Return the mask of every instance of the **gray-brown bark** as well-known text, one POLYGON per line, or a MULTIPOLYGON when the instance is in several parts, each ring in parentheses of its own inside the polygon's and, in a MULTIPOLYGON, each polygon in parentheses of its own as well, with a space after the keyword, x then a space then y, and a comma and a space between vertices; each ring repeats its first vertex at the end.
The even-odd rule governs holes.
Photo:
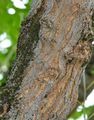
POLYGON ((90 58, 91 54, 91 43, 87 40, 87 36, 90 34, 91 22, 92 6, 94 2, 93 0, 37 0, 33 0, 32 8, 29 14, 26 19, 22 24, 21 32, 19 36, 18 46, 17 51, 17 55, 14 66, 9 77, 9 80, 5 88, 2 88, 4 93, 2 97, 2 108, 1 119, 12 120, 66 120, 66 118, 76 105, 77 100, 78 96, 78 89, 80 81, 81 74, 85 67, 84 64, 88 62, 90 58), (3 99, 7 97, 7 99, 3 99))
MULTIPOLYGON (((94 59, 94 48, 92 51, 92 56, 90 61, 87 67, 86 68, 85 73, 86 71, 85 79, 86 79, 85 83, 86 85, 85 84, 86 88, 85 87, 86 94, 86 98, 88 96, 93 89, 94 87, 94 75, 91 73, 93 69, 94 59)), ((84 101, 84 96, 85 96, 83 91, 84 91, 83 79, 80 84, 79 93, 79 101, 82 102, 84 101)), ((92 30, 94 33, 94 14, 93 12, 92 19, 92 30)), ((93 37, 89 37, 92 39, 94 39, 94 35, 91 36, 93 37)))

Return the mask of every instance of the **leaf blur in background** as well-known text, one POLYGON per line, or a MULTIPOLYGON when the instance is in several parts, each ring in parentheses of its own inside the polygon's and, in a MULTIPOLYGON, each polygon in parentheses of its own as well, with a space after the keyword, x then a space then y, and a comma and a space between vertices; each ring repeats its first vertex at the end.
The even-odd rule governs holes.
POLYGON ((0 0, 0 86, 4 85, 6 82, 6 77, 9 69, 12 64, 15 57, 16 48, 17 44, 17 40, 19 33, 20 29, 20 25, 22 21, 28 13, 28 12, 30 8, 30 6, 31 0, 0 0))

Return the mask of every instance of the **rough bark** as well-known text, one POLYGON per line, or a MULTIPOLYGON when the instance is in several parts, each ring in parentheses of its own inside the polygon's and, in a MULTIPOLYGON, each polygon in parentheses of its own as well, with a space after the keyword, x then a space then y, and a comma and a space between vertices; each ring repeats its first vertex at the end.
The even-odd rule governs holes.
MULTIPOLYGON (((93 90, 94 86, 94 75, 92 73, 93 68, 94 66, 93 67, 94 63, 94 49, 92 49, 92 56, 90 61, 86 68, 85 73, 85 80, 86 78, 85 82, 86 86, 85 84, 86 87, 85 90, 84 89, 83 81, 82 79, 79 87, 79 98, 78 98, 80 102, 84 102, 84 97, 86 96, 87 97, 91 92, 93 90), (85 94, 83 91, 87 91, 86 92, 86 95, 85 94)), ((92 31, 94 32, 94 14, 93 12, 92 19, 92 31)), ((94 34, 93 34, 91 38, 92 39, 94 40, 94 34)))
POLYGON ((17 56, 13 67, 11 71, 7 85, 2 89, 1 96, 2 110, 1 115, 1 120, 5 119, 8 120, 66 120, 68 115, 73 109, 76 105, 78 96, 78 89, 80 81, 81 74, 85 68, 86 63, 90 60, 91 54, 91 42, 86 39, 90 35, 91 27, 91 19, 93 8, 94 0, 34 0, 31 6, 31 10, 25 21, 22 23, 21 32, 19 36, 17 50, 17 56))
MULTIPOLYGON (((79 96, 78 101, 79 99, 80 103, 84 102, 84 96, 86 98, 92 91, 94 88, 94 76, 92 73, 91 75, 92 68, 93 70, 94 60, 94 53, 93 55, 90 62, 87 67, 85 73, 85 80, 86 78, 85 85, 86 86, 84 89, 83 80, 82 78, 79 88, 79 96), (87 93, 82 92, 84 91, 87 93), (85 94, 86 94, 86 95, 85 96, 85 94)), ((94 51, 93 50, 93 52, 94 52, 94 51)))

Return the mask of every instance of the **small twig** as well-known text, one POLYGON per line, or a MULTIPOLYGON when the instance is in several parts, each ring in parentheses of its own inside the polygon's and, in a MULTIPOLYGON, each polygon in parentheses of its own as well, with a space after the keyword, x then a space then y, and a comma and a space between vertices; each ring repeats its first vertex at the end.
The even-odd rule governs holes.
POLYGON ((86 114, 85 109, 85 105, 86 93, 86 81, 85 74, 85 70, 83 70, 83 82, 84 94, 84 102, 82 106, 83 106, 83 108, 84 120, 86 120, 86 117, 85 112, 86 114))
POLYGON ((93 113, 89 116, 88 120, 90 120, 94 115, 94 113, 93 113))

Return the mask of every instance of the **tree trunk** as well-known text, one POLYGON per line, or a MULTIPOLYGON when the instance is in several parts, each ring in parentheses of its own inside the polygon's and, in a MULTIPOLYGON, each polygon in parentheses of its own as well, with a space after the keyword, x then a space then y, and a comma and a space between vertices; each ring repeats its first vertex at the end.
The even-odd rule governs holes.
POLYGON ((91 42, 87 39, 90 35, 91 27, 91 20, 93 9, 94 0, 33 0, 29 14, 25 20, 22 24, 21 31, 19 36, 17 50, 17 54, 16 59, 10 74, 9 79, 6 85, 1 90, 1 104, 2 104, 0 108, 1 110, 0 114, 1 120, 60 120, 66 120, 69 114, 75 107, 77 102, 78 94, 78 89, 82 72, 83 72, 87 63, 90 59, 91 55, 91 42))

